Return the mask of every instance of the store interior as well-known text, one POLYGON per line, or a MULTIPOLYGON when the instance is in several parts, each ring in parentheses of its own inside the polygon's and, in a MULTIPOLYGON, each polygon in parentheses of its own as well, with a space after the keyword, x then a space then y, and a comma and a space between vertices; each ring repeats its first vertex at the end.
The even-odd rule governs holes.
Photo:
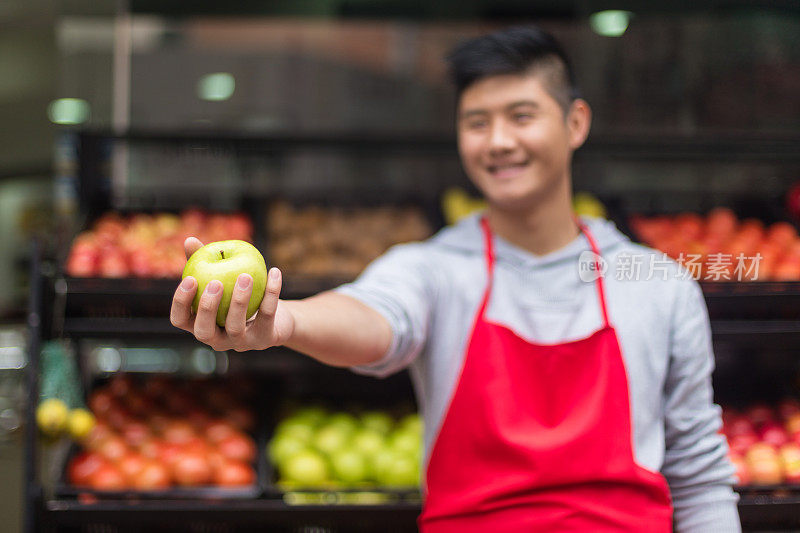
MULTIPOLYGON (((411 461, 418 458, 416 399, 406 372, 380 380, 319 364, 285 348, 258 354, 213 351, 169 324, 168 306, 184 265, 182 232, 193 231, 212 240, 239 238, 252 242, 285 273, 284 298, 305 297, 350 281, 392 244, 425 239, 482 205, 459 163, 454 130, 455 99, 442 58, 460 40, 511 24, 537 23, 559 38, 572 58, 579 85, 593 112, 592 134, 574 156, 575 210, 611 219, 623 233, 676 259, 699 251, 702 230, 727 222, 741 239, 719 252, 761 254, 760 273, 699 267, 715 344, 714 400, 722 406, 731 447, 741 450, 740 516, 745 531, 800 531, 800 455, 796 472, 777 459, 744 464, 747 447, 761 441, 800 442, 800 216, 800 6, 788 1, 607 2, 598 0, 474 1, 335 0, 218 2, 46 0, 5 0, 0 9, 0 271, 7 288, 0 292, 0 513, 3 532, 142 531, 413 531, 421 497, 402 469, 370 477, 344 468, 336 485, 300 482, 280 458, 292 445, 277 438, 318 417, 385 431, 411 461), (77 484, 73 473, 82 446, 66 430, 48 435, 36 421, 41 401, 59 396, 70 409, 83 408, 128 439, 145 423, 153 430, 152 412, 184 413, 174 432, 221 418, 245 434, 243 482, 217 481, 188 487, 77 484)), ((314 437, 333 447, 337 434, 314 437)))

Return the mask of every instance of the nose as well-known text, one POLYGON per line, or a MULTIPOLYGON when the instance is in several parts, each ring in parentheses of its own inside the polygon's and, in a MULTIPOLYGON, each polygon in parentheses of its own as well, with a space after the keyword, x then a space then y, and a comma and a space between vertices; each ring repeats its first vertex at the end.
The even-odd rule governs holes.
POLYGON ((511 151, 516 145, 516 141, 507 124, 502 120, 494 120, 492 124, 489 137, 489 145, 490 151, 500 153, 511 151))

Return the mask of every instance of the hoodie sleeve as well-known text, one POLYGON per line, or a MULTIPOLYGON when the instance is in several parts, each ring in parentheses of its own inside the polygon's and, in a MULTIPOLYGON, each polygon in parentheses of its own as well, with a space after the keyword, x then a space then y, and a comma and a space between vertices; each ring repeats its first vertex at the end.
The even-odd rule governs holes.
POLYGON ((665 431, 666 449, 662 472, 669 484, 673 500, 675 528, 679 533, 724 532, 736 533, 741 530, 736 504, 739 498, 732 490, 735 471, 727 456, 728 447, 724 436, 718 433, 721 426, 720 408, 714 404, 711 377, 714 366, 714 359, 708 313, 701 289, 695 281, 682 283, 673 312, 669 368, 665 388, 665 431))
POLYGON ((425 243, 413 243, 395 246, 368 266, 355 282, 339 286, 336 291, 354 298, 371 307, 384 316, 391 325, 393 336, 391 345, 382 358, 372 364, 350 367, 353 372, 380 377, 385 377, 401 370, 413 362, 422 350, 426 340, 435 293, 434 277, 437 269, 426 268, 425 243))

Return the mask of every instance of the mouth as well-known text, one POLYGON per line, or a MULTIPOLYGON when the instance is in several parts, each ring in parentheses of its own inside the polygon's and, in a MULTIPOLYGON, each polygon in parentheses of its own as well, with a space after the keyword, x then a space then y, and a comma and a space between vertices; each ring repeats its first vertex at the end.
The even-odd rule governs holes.
POLYGON ((522 172, 523 169, 528 166, 529 162, 528 160, 517 163, 508 163, 486 166, 487 171, 494 177, 500 179, 506 179, 515 177, 522 172))

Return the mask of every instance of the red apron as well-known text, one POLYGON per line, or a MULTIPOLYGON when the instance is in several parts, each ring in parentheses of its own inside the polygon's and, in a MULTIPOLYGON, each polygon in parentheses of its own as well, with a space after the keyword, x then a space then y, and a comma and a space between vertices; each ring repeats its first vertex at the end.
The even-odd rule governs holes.
MULTIPOLYGON (((615 331, 609 323, 602 278, 596 279, 605 326, 585 339, 559 344, 531 344, 504 326, 486 321, 484 314, 491 294, 494 261, 491 232, 485 219, 481 222, 485 234, 488 283, 475 322, 458 383, 429 458, 426 475, 426 500, 419 522, 422 533, 471 533, 639 531, 672 532, 672 505, 665 478, 636 464, 632 448, 631 414, 626 371, 615 331)), ((600 254, 587 227, 580 225, 595 254, 600 254)))

